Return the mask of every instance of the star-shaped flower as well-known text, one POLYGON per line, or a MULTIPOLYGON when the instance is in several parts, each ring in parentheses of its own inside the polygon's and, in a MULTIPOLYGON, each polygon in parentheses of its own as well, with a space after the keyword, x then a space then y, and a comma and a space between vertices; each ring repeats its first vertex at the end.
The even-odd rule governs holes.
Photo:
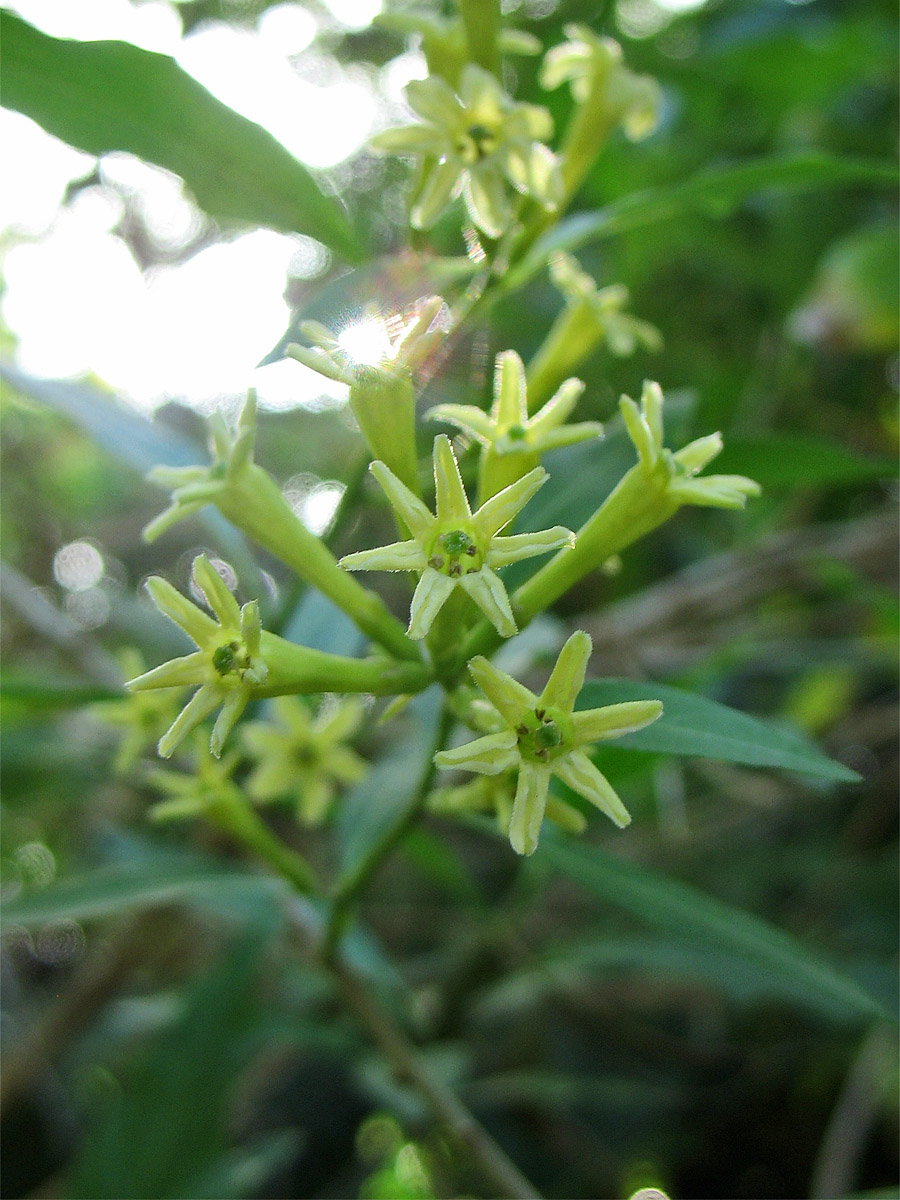
POLYGON ((628 289, 619 283, 599 289, 594 279, 581 268, 577 259, 563 252, 557 252, 551 258, 549 266, 551 280, 563 294, 571 310, 581 309, 595 327, 596 333, 595 343, 604 340, 612 353, 618 356, 630 356, 640 344, 652 352, 662 348, 662 337, 654 326, 623 311, 629 299, 628 289))
POLYGON ((490 237, 501 237, 513 218, 509 187, 529 196, 548 209, 555 209, 562 200, 562 185, 557 159, 543 142, 552 134, 552 120, 546 108, 514 102, 490 73, 469 62, 461 72, 458 96, 444 80, 434 75, 407 85, 406 94, 410 106, 424 122, 382 132, 370 140, 373 147, 389 153, 414 154, 436 162, 429 172, 410 215, 414 227, 428 229, 461 190, 471 221, 490 237))
POLYGON ((131 680, 126 686, 133 692, 200 684, 199 688, 159 741, 158 752, 163 757, 170 757, 184 737, 221 704, 222 710, 213 727, 210 743, 211 752, 218 758, 226 737, 238 719, 256 687, 265 683, 269 671, 260 653, 261 628, 258 602, 252 601, 240 608, 224 582, 205 555, 199 555, 193 562, 193 579, 217 620, 182 595, 164 579, 155 576, 147 580, 146 587, 159 611, 182 629, 198 647, 197 651, 163 664, 131 680))
MULTIPOLYGON (((459 814, 487 812, 494 814, 499 829, 505 836, 509 834, 516 784, 516 771, 510 770, 496 776, 482 776, 468 783, 455 787, 437 788, 428 798, 428 810, 438 815, 451 816, 459 814)), ((548 795, 544 817, 566 832, 576 834, 582 834, 587 826, 586 818, 579 810, 559 797, 548 795)))
POLYGON ((147 772, 146 781, 166 798, 156 803, 149 811, 149 816, 156 821, 180 820, 212 815, 214 811, 239 808, 246 802, 233 777, 241 756, 236 752, 232 752, 219 759, 211 757, 207 750, 202 736, 198 735, 192 741, 193 756, 190 771, 154 768, 147 772))
POLYGON ((565 643, 547 683, 539 697, 479 655, 471 660, 468 667, 476 683, 496 708, 505 727, 502 731, 484 736, 462 746, 436 753, 434 761, 439 768, 459 768, 490 776, 518 768, 518 781, 509 829, 511 845, 518 854, 529 855, 534 852, 545 812, 551 775, 555 775, 576 792, 591 802, 623 828, 631 818, 614 789, 586 755, 584 747, 641 729, 662 714, 661 701, 637 701, 574 712, 574 704, 581 689, 592 645, 589 635, 579 630, 565 643))
POLYGON ((551 91, 565 82, 570 82, 574 99, 581 105, 590 100, 603 109, 595 114, 597 121, 606 124, 621 123, 629 140, 638 141, 652 133, 657 126, 661 95, 659 85, 651 77, 633 74, 623 63, 621 46, 612 39, 595 34, 586 26, 571 24, 564 28, 569 41, 551 49, 545 57, 540 76, 541 87, 551 91))
POLYGON ((539 466, 492 497, 472 514, 451 442, 441 434, 434 441, 433 460, 436 491, 436 515, 431 512, 380 460, 371 464, 372 471, 394 509, 412 535, 413 539, 345 556, 339 564, 349 570, 420 571, 420 578, 412 600, 408 636, 414 639, 425 638, 437 614, 457 586, 466 592, 503 637, 511 637, 518 631, 505 587, 494 569, 572 544, 572 532, 560 526, 537 532, 500 537, 498 533, 510 523, 544 483, 548 474, 539 466))
POLYGON ((367 764, 345 743, 360 729, 365 709, 359 700, 349 700, 324 706, 314 719, 307 704, 294 696, 283 696, 272 701, 274 721, 249 722, 241 729, 244 743, 256 763, 246 782, 247 791, 254 801, 265 803, 287 796, 295 798, 297 818, 306 825, 318 825, 324 819, 338 786, 358 782, 366 774, 367 764))
MULTIPOLYGON (((118 774, 127 773, 151 746, 155 747, 160 737, 172 722, 180 706, 174 688, 163 691, 138 692, 92 705, 91 712, 102 722, 116 728, 122 734, 113 762, 113 770, 118 774)), ((139 651, 128 647, 119 656, 124 678, 134 678, 144 670, 145 664, 139 651)))
POLYGON ((584 422, 571 425, 565 423, 586 386, 580 379, 567 379, 539 412, 529 418, 524 364, 515 351, 505 351, 496 357, 494 385, 494 401, 490 414, 475 406, 444 404, 432 408, 426 416, 450 423, 471 434, 498 455, 539 455, 550 450, 602 435, 603 427, 599 422, 584 422))
POLYGON ((675 453, 663 446, 663 393, 658 383, 648 381, 644 384, 640 409, 630 397, 622 396, 619 407, 629 435, 638 453, 638 469, 648 476, 664 478, 667 498, 677 506, 683 504, 731 509, 744 508, 748 497, 758 496, 761 491, 759 484, 749 478, 738 475, 714 475, 696 478, 699 472, 722 451, 723 445, 721 434, 717 432, 697 439, 675 453))

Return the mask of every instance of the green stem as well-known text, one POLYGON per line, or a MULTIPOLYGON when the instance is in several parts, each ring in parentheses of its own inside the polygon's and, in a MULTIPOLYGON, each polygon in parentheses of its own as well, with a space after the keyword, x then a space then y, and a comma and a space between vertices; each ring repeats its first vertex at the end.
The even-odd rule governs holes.
POLYGON ((326 692, 363 692, 378 695, 408 694, 422 691, 432 680, 430 669, 421 663, 400 662, 374 657, 362 659, 331 654, 295 644, 263 629, 261 636, 261 652, 269 671, 265 684, 254 689, 253 696, 261 698, 288 694, 326 692))
POLYGON ((290 507, 276 484, 266 471, 251 463, 234 483, 224 489, 216 502, 223 516, 288 566, 304 581, 316 587, 354 620, 360 629, 399 658, 421 663, 420 649, 406 636, 403 626, 390 613, 380 598, 339 567, 333 555, 323 542, 306 528, 290 507))
POLYGON ((256 812, 236 789, 216 799, 206 810, 209 818, 216 826, 272 867, 277 874, 287 880, 298 893, 304 895, 320 895, 322 890, 311 868, 302 856, 288 847, 271 832, 256 812))
POLYGON ((434 754, 443 747, 452 719, 449 707, 445 702, 439 718, 434 743, 411 801, 392 823, 382 833, 356 865, 339 880, 334 893, 331 911, 322 940, 321 953, 326 960, 334 961, 339 944, 349 922, 354 902, 379 869, 383 862, 416 823, 423 813, 436 769, 433 762, 434 754))
POLYGON ((495 75, 499 73, 498 37, 501 20, 501 9, 500 0, 459 0, 460 11, 466 34, 470 61, 474 62, 495 75))

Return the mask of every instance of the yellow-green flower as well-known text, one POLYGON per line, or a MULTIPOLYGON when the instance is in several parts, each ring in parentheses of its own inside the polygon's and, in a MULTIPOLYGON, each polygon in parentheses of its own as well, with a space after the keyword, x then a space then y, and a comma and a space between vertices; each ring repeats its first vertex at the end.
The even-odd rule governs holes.
POLYGON ((187 771, 153 768, 147 772, 146 781, 166 797, 150 808, 149 817, 158 821, 179 820, 211 815, 212 810, 238 808, 245 803, 240 790, 232 777, 240 761, 240 755, 233 751, 220 759, 211 757, 207 751, 203 738, 198 735, 193 741, 192 769, 187 771))
POLYGON ((551 91, 566 82, 570 83, 574 98, 581 105, 590 103, 597 123, 606 126, 621 123, 629 140, 638 141, 652 133, 657 126, 661 95, 659 84, 649 76, 636 75, 623 64, 621 47, 612 39, 595 34, 586 26, 571 24, 564 28, 569 41, 551 49, 545 57, 540 76, 541 87, 551 91))
POLYGON ((628 433, 638 453, 639 469, 654 479, 662 477, 668 499, 677 506, 683 504, 731 509, 744 508, 748 497, 759 496, 761 489, 757 482, 739 475, 715 475, 697 478, 700 471, 721 452, 723 445, 721 434, 717 432, 697 439, 675 453, 663 446, 663 393, 658 383, 646 380, 643 389, 640 408, 630 397, 622 396, 619 407, 628 433))
MULTIPOLYGON (((180 706, 174 688, 163 691, 140 692, 124 695, 120 698, 96 703, 91 708, 92 714, 105 724, 114 727, 121 735, 113 762, 113 770, 118 774, 127 773, 151 746, 155 748, 157 742, 176 716, 180 706)), ((127 648, 118 656, 124 678, 132 678, 144 671, 145 665, 140 652, 134 648, 127 648)))
POLYGON ((461 190, 471 221, 489 237, 500 237, 510 225, 513 215, 510 187, 552 210, 562 201, 562 186, 557 159, 543 142, 552 135, 552 120, 546 108, 514 102, 490 73, 469 62, 461 72, 458 96, 444 79, 434 76, 410 83, 406 89, 407 102, 423 122, 382 132, 370 140, 373 147, 389 153, 418 155, 433 163, 411 212, 411 222, 417 228, 428 229, 461 190))
POLYGON ((349 570, 417 571, 421 575, 411 603, 408 637, 424 639, 440 609, 458 586, 470 597, 503 637, 512 637, 517 631, 506 588, 494 569, 572 544, 572 531, 558 526, 544 531, 500 537, 498 533, 510 523, 543 484, 548 476, 542 468, 535 468, 472 513, 450 440, 441 434, 434 441, 433 456, 437 514, 433 514, 380 460, 371 464, 371 470, 400 519, 412 534, 412 539, 344 556, 339 565, 349 570))
POLYGON ((241 731, 246 748, 256 763, 246 782, 247 793, 256 801, 266 803, 288 796, 295 798, 297 818, 306 825, 317 825, 324 819, 338 787, 358 782, 366 773, 366 762, 346 744, 360 728, 365 709, 361 701, 349 700, 324 706, 314 719, 306 703, 294 697, 286 696, 272 700, 273 721, 247 723, 241 731))
POLYGON ((126 686, 134 692, 199 684, 198 689, 159 741, 158 752, 163 757, 170 757, 183 738, 221 704, 222 708, 212 730, 210 749, 218 758, 226 737, 240 716, 255 688, 265 683, 268 671, 260 652, 261 627, 258 603, 254 600, 240 607, 205 555, 199 555, 193 562, 193 581, 205 598, 216 619, 183 596, 163 578, 153 577, 147 580, 146 587, 159 611, 182 629, 198 647, 197 651, 165 663, 131 680, 126 686))
MULTIPOLYGON (((511 770, 497 776, 483 776, 459 786, 435 789, 428 798, 428 809, 436 815, 451 816, 460 814, 488 812, 494 814, 499 829, 505 835, 509 835, 516 784, 516 772, 511 770)), ((587 820, 580 811, 559 797, 549 794, 546 801, 545 818, 566 832, 579 835, 587 828, 587 820)))
POLYGON ((550 258, 549 271, 552 282, 563 294, 569 308, 584 307, 585 315, 591 318, 596 330, 596 342, 604 341, 612 354, 623 357, 633 354, 639 345, 651 351, 658 351, 662 346, 662 337, 658 330, 651 324, 623 311, 629 300, 628 289, 619 283, 599 289, 593 278, 582 269, 577 259, 563 252, 557 252, 550 258))
POLYGON ((470 661, 468 668, 480 689, 495 707, 505 727, 500 732, 488 734, 462 746, 436 753, 434 761, 439 768, 459 768, 490 776, 517 769, 518 780, 508 834, 514 851, 527 856, 534 852, 545 812, 551 775, 555 775, 577 793, 590 801, 622 828, 630 822, 630 816, 615 791, 584 751, 584 747, 638 730, 657 719, 663 711, 660 701, 637 701, 574 712, 574 704, 581 689, 592 645, 589 635, 579 630, 567 640, 540 697, 478 655, 470 661))
POLYGON ((469 433, 496 454, 536 456, 553 449, 602 435, 603 427, 599 422, 584 422, 571 425, 565 423, 586 386, 580 379, 567 379, 539 412, 529 418, 528 410, 525 371, 522 361, 515 351, 506 351, 497 356, 495 368, 494 401, 490 414, 475 406, 444 404, 434 407, 427 415, 437 420, 448 422, 469 433))
MULTIPOLYGON (((422 42, 422 48, 430 74, 441 76, 453 87, 457 86, 460 75, 469 59, 469 50, 464 23, 459 16, 445 17, 423 12, 389 11, 375 17, 375 24, 401 33, 418 35, 422 42)), ((503 55, 537 55, 543 50, 540 40, 527 32, 503 26, 497 33, 497 49, 503 55)))

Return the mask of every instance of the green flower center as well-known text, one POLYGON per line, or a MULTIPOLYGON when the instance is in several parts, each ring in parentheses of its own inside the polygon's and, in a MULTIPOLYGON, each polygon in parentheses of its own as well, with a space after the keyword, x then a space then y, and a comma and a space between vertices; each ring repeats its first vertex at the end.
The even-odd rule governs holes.
POLYGON ((453 577, 458 577, 480 569, 483 565, 484 555, 483 551, 470 533, 462 529, 456 528, 440 532, 434 540, 428 560, 428 565, 438 572, 453 577))
POLYGON ((506 431, 506 435, 510 440, 517 441, 525 440, 527 433, 523 426, 519 425, 511 425, 506 431))
POLYGON ((563 714, 553 709, 549 709, 539 706, 532 713, 527 713, 516 727, 519 751, 523 759, 540 764, 548 763, 571 748, 568 744, 568 722, 563 714))
POLYGON ((479 123, 474 123, 459 138, 457 144, 457 151, 460 157, 466 165, 471 165, 484 160, 496 150, 498 142, 496 134, 485 126, 479 123))
POLYGON ((244 644, 240 640, 236 639, 216 648, 212 655, 212 664, 217 674, 224 679, 228 676, 235 676, 240 679, 251 664, 250 656, 244 644))

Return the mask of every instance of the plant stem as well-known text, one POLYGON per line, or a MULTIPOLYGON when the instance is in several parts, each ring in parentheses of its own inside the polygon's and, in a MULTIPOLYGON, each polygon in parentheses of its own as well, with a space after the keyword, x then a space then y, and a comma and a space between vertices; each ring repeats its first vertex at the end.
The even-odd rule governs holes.
POLYGON ((275 873, 286 880, 301 895, 321 895, 322 889, 311 868, 303 857, 289 847, 270 831, 256 811, 236 787, 233 792, 215 801, 207 810, 207 815, 213 824, 249 850, 273 869, 275 873))
POLYGON ((520 1200, 540 1200, 540 1194, 449 1087, 433 1074, 425 1062, 399 1030, 392 1024, 372 999, 369 989, 344 964, 331 960, 328 968, 346 1005, 356 1016, 393 1067, 398 1078, 408 1080, 427 1101, 437 1119, 447 1124, 467 1149, 492 1186, 492 1195, 520 1200))
POLYGON ((500 24, 500 0, 459 0, 459 5, 467 40, 470 60, 496 75, 499 70, 499 58, 497 41, 500 24))
POLYGON ((418 820, 424 809, 435 771, 433 754, 442 748, 452 720, 451 708, 444 702, 438 722, 433 747, 429 753, 419 783, 409 804, 391 825, 387 827, 356 865, 339 881, 334 894, 331 912, 323 935, 321 951, 324 958, 329 961, 335 958, 337 947, 347 927, 353 902, 376 873, 384 860, 418 820))

